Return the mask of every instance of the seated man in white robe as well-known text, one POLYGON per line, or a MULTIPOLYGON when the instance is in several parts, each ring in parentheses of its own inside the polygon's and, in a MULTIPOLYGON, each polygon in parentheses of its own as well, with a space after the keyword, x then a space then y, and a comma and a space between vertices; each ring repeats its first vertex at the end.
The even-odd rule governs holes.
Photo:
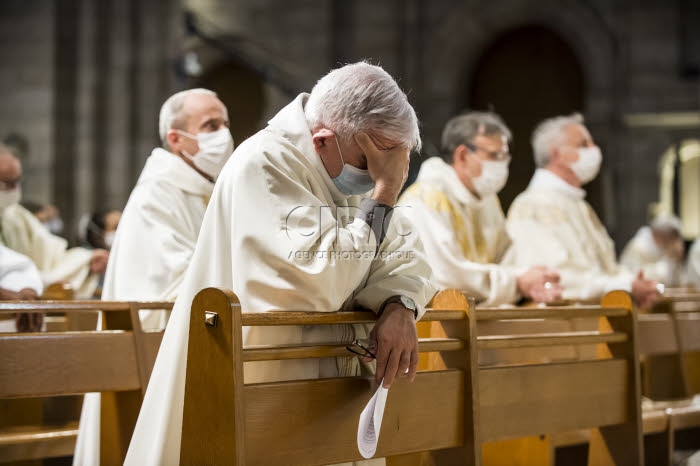
MULTIPOLYGON (((34 264, 29 258, 10 249, 0 244, 0 301, 37 300, 43 290, 43 286, 39 272, 34 264)), ((20 313, 15 316, 7 314, 0 315, 0 333, 7 332, 27 332, 40 331, 42 327, 43 316, 39 313, 20 313)))
POLYGON ((104 273, 107 263, 109 252, 103 249, 89 250, 82 248, 68 249, 66 240, 50 233, 36 217, 19 204, 21 197, 20 185, 22 170, 20 161, 4 146, 0 145, 0 243, 30 258, 39 270, 44 285, 61 282, 70 284, 75 291, 77 299, 91 298, 99 280, 99 274, 104 273))
POLYGON ((506 231, 504 215, 497 194, 507 182, 510 159, 508 144, 511 134, 501 118, 492 113, 472 112, 449 119, 442 133, 442 156, 429 158, 421 166, 416 182, 406 190, 399 200, 399 206, 410 208, 407 212, 424 245, 436 285, 441 288, 456 288, 487 305, 513 304, 523 297, 538 302, 550 302, 560 297, 559 276, 555 271, 542 266, 518 268, 499 264, 509 249, 511 241, 506 231))
MULTIPOLYGON (((376 352, 376 379, 388 387, 398 375, 407 372, 411 381, 417 369, 417 340, 415 322, 436 290, 430 285, 430 271, 417 236, 401 234, 405 225, 394 225, 402 219, 387 217, 407 176, 410 150, 421 145, 416 114, 396 82, 382 69, 362 62, 337 69, 320 80, 310 94, 301 94, 274 117, 264 129, 241 144, 219 178, 205 216, 196 249, 179 294, 161 346, 126 459, 126 465, 178 464, 179 459, 190 309, 193 296, 204 287, 226 287, 236 292, 244 311, 295 310, 332 312, 360 307, 375 311, 381 316, 371 331, 366 325, 244 329, 244 345, 270 344, 345 343, 370 335, 376 352)), ((360 374, 362 364, 355 358, 245 363, 245 382, 303 379, 360 374)))
MULTIPOLYGON (((162 146, 154 149, 148 159, 123 211, 114 239, 103 288, 102 300, 174 300, 182 283, 185 271, 192 257, 206 209, 217 177, 233 151, 234 143, 230 132, 227 109, 214 92, 204 89, 191 89, 172 95, 163 105, 160 112, 159 130, 162 146)), ((141 316, 143 328, 165 329, 168 313, 164 311, 144 311, 141 316)))
POLYGON ((645 279, 642 271, 629 271, 617 264, 613 243, 593 209, 585 200, 586 193, 581 187, 597 176, 602 160, 601 150, 594 143, 579 114, 545 120, 535 130, 531 139, 537 169, 527 189, 515 199, 509 210, 507 221, 508 231, 514 242, 510 258, 515 265, 544 264, 557 269, 561 275, 563 298, 577 300, 598 300, 608 291, 620 289, 629 291, 639 306, 648 308, 659 298, 656 281, 645 279))
MULTIPOLYGON (((188 265, 192 257, 206 209, 217 177, 233 151, 233 140, 230 132, 227 109, 214 92, 204 89, 192 89, 173 94, 163 105, 160 112, 159 131, 163 147, 155 148, 149 156, 119 221, 111 251, 102 293, 102 300, 172 301, 177 297, 188 265)), ((81 415, 79 435, 74 456, 74 464, 83 466, 100 464, 100 393, 86 395, 81 415)), ((141 311, 142 328, 147 329, 165 329, 169 312, 161 310, 141 311)))
POLYGON ((685 246, 681 233, 681 224, 680 219, 673 215, 663 213, 656 216, 648 226, 643 226, 628 243, 623 250, 620 257, 620 264, 631 270, 642 270, 647 278, 652 279, 667 286, 677 286, 681 284, 683 269, 685 246))

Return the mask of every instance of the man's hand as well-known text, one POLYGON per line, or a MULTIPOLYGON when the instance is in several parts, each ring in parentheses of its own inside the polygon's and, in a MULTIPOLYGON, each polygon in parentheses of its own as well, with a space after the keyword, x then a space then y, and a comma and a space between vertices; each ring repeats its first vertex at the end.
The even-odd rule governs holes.
POLYGON ((534 266, 516 278, 518 290, 523 296, 539 303, 547 303, 560 300, 562 296, 562 289, 559 284, 560 278, 559 274, 554 270, 544 266, 534 266))
POLYGON ((631 287, 631 294, 638 306, 642 309, 649 309, 660 299, 660 294, 655 281, 645 279, 642 271, 639 271, 631 287))
POLYGON ((386 306, 382 315, 375 325, 370 335, 370 339, 376 343, 375 351, 376 357, 376 382, 380 383, 384 378, 383 386, 388 389, 396 377, 404 374, 408 371, 409 381, 414 382, 418 364, 418 341, 414 313, 399 303, 392 303, 386 306))
POLYGON ((365 133, 359 133, 354 138, 366 156, 369 174, 375 183, 372 199, 389 206, 394 206, 401 190, 407 178, 410 160, 410 151, 407 146, 402 145, 386 150, 381 150, 377 148, 371 138, 365 133))
POLYGON ((90 262, 90 272, 97 274, 103 274, 106 270, 107 264, 109 257, 109 251, 104 249, 94 249, 90 262))
MULTIPOLYGON (((17 331, 22 333, 31 332, 38 332, 41 330, 43 323, 43 314, 39 313, 17 313, 15 319, 15 324, 17 331)), ((16 299, 21 300, 35 300, 39 298, 38 294, 34 289, 28 288, 24 288, 17 292, 17 296, 16 299)))

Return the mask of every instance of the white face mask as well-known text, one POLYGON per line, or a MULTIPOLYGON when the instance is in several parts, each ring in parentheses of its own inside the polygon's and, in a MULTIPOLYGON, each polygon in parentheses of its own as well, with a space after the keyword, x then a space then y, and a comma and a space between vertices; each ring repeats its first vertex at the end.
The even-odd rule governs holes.
POLYGON ((583 185, 593 180, 599 172, 602 161, 602 154, 600 150, 596 145, 591 147, 579 148, 578 151, 579 159, 570 166, 572 170, 582 184, 583 185))
POLYGON ((481 198, 497 193, 505 186, 509 173, 509 160, 497 161, 489 161, 481 160, 481 172, 480 176, 471 179, 472 185, 481 198))
POLYGON ((114 241, 115 234, 114 230, 109 232, 105 232, 104 235, 104 241, 107 248, 107 249, 111 249, 112 246, 114 241))
POLYGON ((4 212, 5 209, 11 206, 19 203, 21 199, 21 188, 17 187, 13 189, 0 191, 0 213, 4 212))
POLYGON ((44 222, 44 226, 46 227, 48 231, 55 235, 59 235, 62 233, 64 226, 63 222, 61 218, 54 218, 44 222))
POLYGON ((233 152, 234 146, 234 142, 229 129, 225 127, 217 131, 206 133, 199 133, 195 135, 179 130, 177 132, 187 137, 197 140, 200 151, 192 155, 183 150, 183 155, 189 158, 198 169, 210 176, 216 180, 221 171, 233 152))

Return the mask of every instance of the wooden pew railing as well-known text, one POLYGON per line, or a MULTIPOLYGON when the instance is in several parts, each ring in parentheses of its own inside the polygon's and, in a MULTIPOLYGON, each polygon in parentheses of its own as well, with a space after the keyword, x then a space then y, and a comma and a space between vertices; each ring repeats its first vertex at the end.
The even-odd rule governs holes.
MULTIPOLYGON (((641 416, 635 322, 629 298, 625 293, 611 293, 601 305, 576 308, 482 309, 474 313, 462 295, 450 290, 437 296, 422 321, 442 328, 442 336, 420 340, 421 351, 432 353, 427 370, 419 373, 413 386, 400 379, 390 390, 377 456, 401 455, 402 464, 411 464, 411 452, 430 450, 431 461, 414 456, 422 464, 481 464, 481 443, 591 427, 600 447, 593 451, 594 464, 642 465, 641 416), (501 348, 601 344, 611 353, 607 359, 501 366, 477 366, 477 351, 501 348), (510 319, 564 319, 584 316, 607 319, 613 329, 608 332, 572 332, 476 337, 475 321, 510 319)), ((192 303, 180 464, 316 465, 360 459, 355 445, 358 415, 373 392, 371 381, 354 377, 244 385, 243 362, 263 359, 276 360, 304 357, 348 356, 343 344, 290 347, 241 348, 241 327, 249 325, 322 325, 373 321, 373 314, 271 312, 259 314, 242 313, 234 295, 213 289, 202 290, 192 303), (204 324, 218 315, 218 327, 204 324)))
MULTIPOLYGON (((361 324, 375 321, 375 314, 368 312, 285 312, 243 313, 234 295, 217 289, 205 289, 194 298, 190 323, 180 464, 211 464, 312 466, 362 459, 356 447, 357 427, 360 413, 374 392, 374 383, 367 378, 354 377, 244 384, 243 365, 245 361, 280 360, 304 358, 353 357, 344 347, 350 342, 328 344, 255 348, 242 348, 242 326, 361 324), (215 316, 216 326, 207 325, 215 316)), ((455 331, 450 338, 420 341, 420 351, 440 351, 449 362, 444 369, 419 373, 412 385, 400 377, 389 391, 376 457, 432 450, 436 464, 479 464, 479 455, 475 447, 477 418, 475 397, 478 390, 473 374, 476 368, 473 304, 460 294, 446 292, 437 297, 423 319, 429 321, 451 322, 455 331)))
MULTIPOLYGON (((639 314, 638 319, 639 349, 640 356, 646 363, 646 368, 643 386, 650 397, 656 401, 648 405, 648 410, 663 409, 668 417, 669 455, 664 464, 671 464, 670 456, 675 448, 686 449, 700 449, 700 403, 692 403, 694 395, 700 394, 700 313, 700 292, 689 290, 668 293, 650 314, 639 314), (670 401, 663 401, 669 398, 676 398, 670 401)), ((647 408, 643 414, 646 418, 647 408)))
POLYGON ((0 416, 0 462, 28 460, 40 458, 72 455, 75 445, 79 407, 66 419, 62 412, 59 420, 36 409, 29 413, 22 409, 23 401, 38 407, 32 400, 48 397, 61 397, 92 392, 104 392, 108 401, 103 400, 101 443, 101 464, 122 464, 162 337, 162 332, 146 332, 141 329, 138 310, 172 309, 172 303, 156 302, 46 301, 0 302, 0 314, 23 312, 34 312, 79 315, 103 312, 103 330, 27 333, 0 333, 0 406, 7 411, 0 416))

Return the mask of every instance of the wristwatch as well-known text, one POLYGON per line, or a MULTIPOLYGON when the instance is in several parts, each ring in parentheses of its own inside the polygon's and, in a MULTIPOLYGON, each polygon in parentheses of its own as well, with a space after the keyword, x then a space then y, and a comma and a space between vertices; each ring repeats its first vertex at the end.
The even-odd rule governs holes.
POLYGON ((407 296, 403 295, 394 295, 385 300, 381 306, 377 314, 378 317, 381 317, 386 307, 390 304, 395 303, 399 303, 407 309, 413 312, 415 320, 417 319, 418 313, 418 309, 415 303, 412 299, 407 296))

